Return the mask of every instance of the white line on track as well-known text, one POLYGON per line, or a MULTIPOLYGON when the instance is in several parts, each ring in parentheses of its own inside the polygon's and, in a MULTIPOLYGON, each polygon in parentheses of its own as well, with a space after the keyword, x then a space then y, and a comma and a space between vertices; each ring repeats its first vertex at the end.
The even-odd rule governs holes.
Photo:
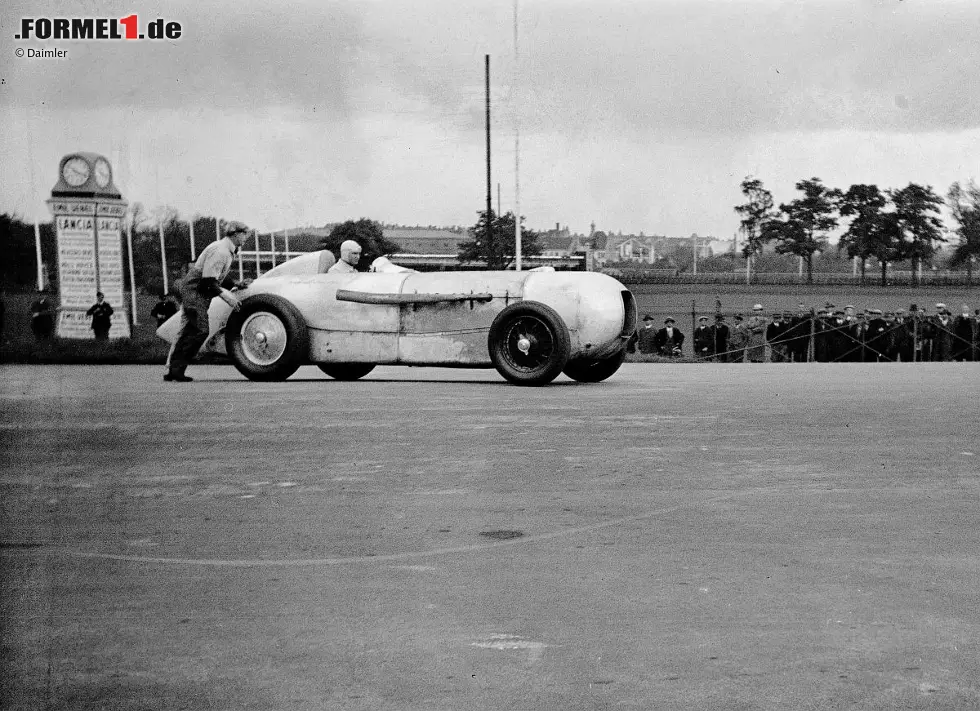
POLYGON ((224 567, 253 567, 330 566, 411 560, 428 557, 476 552, 521 545, 577 535, 642 520, 688 508, 715 503, 719 501, 768 492, 777 492, 785 487, 758 487, 651 510, 642 513, 579 527, 487 543, 383 555, 306 559, 207 559, 156 557, 80 551, 54 547, 49 548, 41 547, 19 550, 7 550, 2 552, 26 554, 48 553, 61 554, 76 558, 108 560, 150 564, 224 567))

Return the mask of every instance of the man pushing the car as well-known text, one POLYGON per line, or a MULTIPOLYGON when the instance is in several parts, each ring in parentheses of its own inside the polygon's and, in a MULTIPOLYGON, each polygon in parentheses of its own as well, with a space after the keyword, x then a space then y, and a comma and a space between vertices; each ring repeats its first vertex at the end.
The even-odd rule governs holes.
POLYGON ((186 368, 209 336, 209 324, 208 309, 212 298, 218 296, 236 311, 240 305, 238 299, 222 285, 232 266, 235 255, 250 232, 244 223, 232 222, 226 227, 224 238, 207 246, 190 268, 179 287, 182 304, 181 331, 172 351, 167 372, 164 376, 164 381, 189 382, 194 379, 185 375, 186 368))

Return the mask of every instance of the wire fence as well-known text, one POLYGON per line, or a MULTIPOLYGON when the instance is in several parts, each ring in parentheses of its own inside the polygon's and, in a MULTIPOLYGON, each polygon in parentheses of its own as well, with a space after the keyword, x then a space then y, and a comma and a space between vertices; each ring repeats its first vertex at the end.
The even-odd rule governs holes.
MULTIPOLYGON (((842 321, 811 315, 796 317, 787 322, 769 320, 719 329, 717 325, 707 327, 710 346, 703 348, 691 341, 696 360, 720 362, 882 362, 980 361, 980 313, 964 320, 960 317, 943 321, 934 317, 890 321, 882 319, 842 321)), ((670 344, 655 342, 652 350, 641 347, 642 340, 638 335, 630 341, 629 352, 667 357, 681 356, 685 350, 670 344)))

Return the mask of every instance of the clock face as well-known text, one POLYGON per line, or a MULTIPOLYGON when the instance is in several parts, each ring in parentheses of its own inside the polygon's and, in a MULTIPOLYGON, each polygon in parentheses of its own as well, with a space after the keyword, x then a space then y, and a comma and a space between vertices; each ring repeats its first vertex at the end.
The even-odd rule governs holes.
POLYGON ((94 168, 94 172, 96 184, 101 188, 104 188, 108 186, 111 180, 111 169, 109 164, 105 159, 99 158, 96 162, 94 168))
POLYGON ((90 169, 88 163, 83 158, 75 157, 67 161, 64 165, 62 171, 62 175, 65 181, 69 186, 76 187, 83 185, 89 179, 90 173, 90 169))

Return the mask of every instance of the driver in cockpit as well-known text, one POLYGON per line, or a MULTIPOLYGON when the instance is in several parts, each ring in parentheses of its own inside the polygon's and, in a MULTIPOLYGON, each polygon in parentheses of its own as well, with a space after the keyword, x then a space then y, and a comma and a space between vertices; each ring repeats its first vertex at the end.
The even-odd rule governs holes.
POLYGON ((329 269, 327 273, 353 273, 358 272, 356 268, 360 260, 362 252, 361 246, 355 241, 351 240, 346 240, 341 244, 340 251, 340 260, 329 269))

